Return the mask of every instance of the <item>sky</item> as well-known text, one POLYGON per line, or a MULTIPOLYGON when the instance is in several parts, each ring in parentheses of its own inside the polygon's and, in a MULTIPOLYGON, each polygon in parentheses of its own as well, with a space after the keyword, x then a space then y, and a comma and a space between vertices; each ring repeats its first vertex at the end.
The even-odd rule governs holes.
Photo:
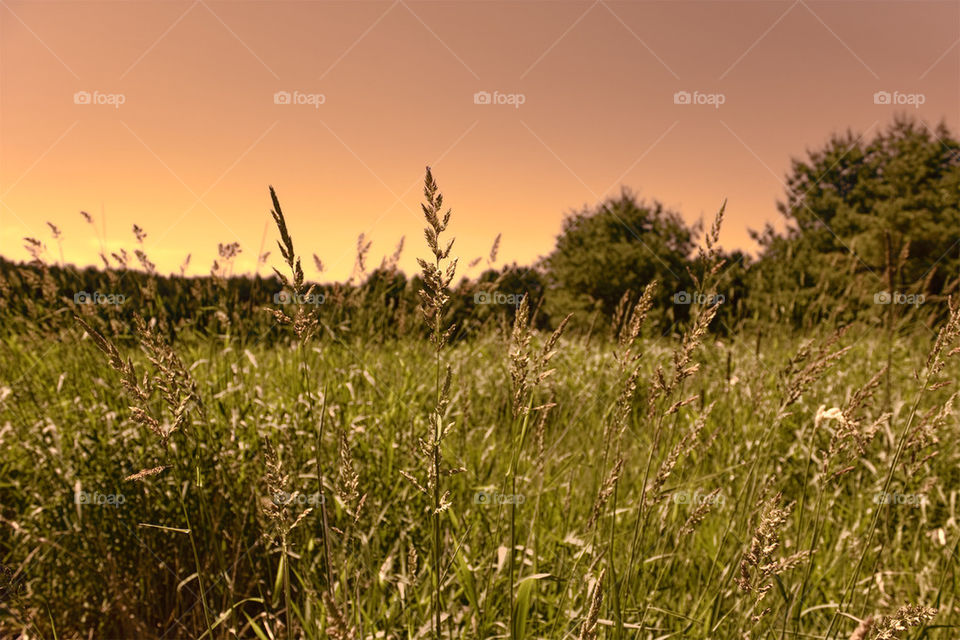
POLYGON ((406 237, 401 267, 413 274, 417 255, 426 255, 420 204, 424 169, 429 164, 453 213, 450 229, 462 264, 487 254, 496 235, 503 234, 497 263, 529 264, 551 251, 565 215, 630 188, 642 198, 659 200, 691 222, 711 219, 723 201, 728 201, 721 245, 755 252, 749 231, 784 224, 776 209, 791 161, 848 129, 869 138, 900 114, 957 131, 960 97, 960 2, 914 2, 515 0, 88 1, 0 0, 0 256, 25 260, 24 236, 44 241, 50 262, 97 264, 99 251, 135 248, 134 223, 147 231, 142 248, 162 273, 177 271, 190 253, 189 274, 209 273, 220 243, 240 243, 234 273, 254 272, 260 250, 272 252, 263 270, 280 265, 267 185, 275 186, 309 279, 344 280, 353 273, 358 234, 372 242, 368 262, 374 266, 406 237), (327 267, 319 274, 310 255, 317 254, 327 267), (54 240, 47 221, 63 233, 54 240))

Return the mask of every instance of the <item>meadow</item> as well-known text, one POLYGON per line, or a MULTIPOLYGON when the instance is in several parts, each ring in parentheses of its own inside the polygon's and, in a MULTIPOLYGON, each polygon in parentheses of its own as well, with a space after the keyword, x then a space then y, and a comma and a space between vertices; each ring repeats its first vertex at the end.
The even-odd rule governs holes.
MULTIPOLYGON (((211 285, 211 305, 198 304, 199 290, 165 291, 148 267, 130 277, 140 297, 121 305, 85 304, 44 261, 4 277, 0 393, 0 639, 278 638, 820 639, 955 638, 960 636, 960 463, 955 401, 960 310, 948 300, 936 302, 938 312, 894 326, 867 322, 821 323, 803 330, 756 320, 719 326, 718 305, 698 304, 664 332, 653 320, 671 293, 668 282, 625 294, 611 322, 538 324, 526 297, 464 336, 451 329, 456 225, 428 171, 424 189, 425 241, 413 249, 422 257, 420 310, 381 297, 331 293, 318 305, 295 248, 297 217, 272 199, 280 250, 276 278, 240 292, 225 277, 211 285), (160 300, 196 320, 178 324, 158 311, 160 300)), ((715 250, 719 218, 700 253, 696 300, 714 301, 723 262, 715 250)), ((125 277, 107 269, 104 282, 125 277)))

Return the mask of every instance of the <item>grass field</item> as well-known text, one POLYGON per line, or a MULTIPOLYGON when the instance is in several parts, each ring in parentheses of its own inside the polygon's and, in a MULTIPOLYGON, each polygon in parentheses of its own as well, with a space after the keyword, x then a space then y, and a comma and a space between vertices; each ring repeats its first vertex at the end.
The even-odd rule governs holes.
MULTIPOLYGON (((173 342, 147 319, 138 327, 117 329, 89 309, 57 311, 60 329, 16 330, 5 334, 0 361, 0 638, 772 638, 955 638, 959 636, 960 453, 953 395, 960 313, 931 330, 920 325, 896 334, 865 325, 801 336, 786 327, 741 328, 723 335, 710 330, 715 307, 694 307, 691 322, 664 336, 643 324, 654 293, 633 299, 615 327, 532 332, 522 304, 512 331, 491 329, 472 339, 444 339, 449 235, 428 182, 425 316, 433 341, 415 336, 376 340, 319 328, 310 305, 278 308, 276 317, 289 338, 268 344, 227 331, 217 337, 184 332, 173 342)), ((278 215, 291 290, 303 294, 292 241, 278 215)))

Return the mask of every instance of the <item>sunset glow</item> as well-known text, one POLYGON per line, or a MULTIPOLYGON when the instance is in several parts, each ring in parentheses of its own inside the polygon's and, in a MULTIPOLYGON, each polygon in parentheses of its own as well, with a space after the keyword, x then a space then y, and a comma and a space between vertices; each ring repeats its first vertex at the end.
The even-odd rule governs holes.
POLYGON ((279 191, 303 253, 316 253, 329 267, 322 277, 308 264, 308 278, 348 278, 360 232, 373 241, 371 263, 392 252, 401 235, 408 239, 401 266, 410 274, 422 239, 419 207, 424 166, 431 165, 458 217, 457 252, 465 261, 487 254, 496 234, 503 232, 500 261, 528 264, 551 249, 566 211, 599 201, 626 186, 681 212, 687 220, 709 218, 726 198, 729 210, 721 241, 726 248, 754 249, 748 230, 781 223, 776 207, 790 160, 847 128, 870 136, 900 113, 957 128, 960 10, 953 2, 501 2, 497 1, 199 2, 1 2, 0 7, 0 255, 25 260, 24 236, 42 239, 56 262, 60 252, 44 222, 60 227, 65 261, 80 265, 97 264, 101 245, 110 251, 133 246, 132 224, 147 230, 146 251, 162 272, 174 271, 192 253, 190 273, 208 273, 220 241, 241 243, 237 272, 251 272, 264 237, 276 263, 275 231, 267 228, 270 183, 279 191), (83 210, 95 217, 96 233, 78 213, 83 210))

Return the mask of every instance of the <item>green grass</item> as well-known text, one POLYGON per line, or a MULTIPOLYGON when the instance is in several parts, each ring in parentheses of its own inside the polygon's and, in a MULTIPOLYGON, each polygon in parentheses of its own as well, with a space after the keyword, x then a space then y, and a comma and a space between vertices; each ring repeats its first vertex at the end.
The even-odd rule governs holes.
MULTIPOLYGON (((451 506, 441 512, 440 634, 444 637, 576 638, 584 628, 594 580, 607 568, 595 632, 604 638, 808 638, 849 638, 859 619, 917 603, 940 610, 927 627, 915 626, 901 637, 957 638, 957 544, 960 537, 960 455, 956 417, 949 412, 926 450, 908 449, 891 477, 889 506, 876 503, 919 390, 912 371, 922 366, 934 338, 925 332, 896 340, 888 409, 882 384, 860 410, 863 428, 890 411, 864 452, 821 468, 837 421, 815 419, 818 407, 840 407, 887 362, 883 335, 855 327, 833 349, 851 346, 839 361, 807 384, 796 402, 778 415, 791 382, 782 373, 801 342, 786 332, 767 332, 758 357, 752 332, 719 341, 709 335, 692 357, 701 367, 648 412, 648 398, 657 365, 669 376, 680 337, 641 338, 637 392, 629 404, 621 442, 622 472, 593 526, 587 526, 613 465, 615 434, 603 436, 614 421, 623 382, 613 342, 573 335, 561 339, 550 365, 556 371, 530 392, 532 406, 553 400, 539 438, 529 423, 519 456, 511 383, 510 337, 494 333, 447 346, 442 359, 453 367, 442 459, 463 472, 441 478, 451 506), (792 508, 778 528, 779 542, 768 562, 811 551, 777 576, 750 573, 747 581, 765 597, 740 589, 741 561, 777 491, 792 508), (712 404, 699 435, 637 516, 648 459, 648 488, 672 449, 712 404), (523 495, 514 516, 515 555, 510 563, 510 505, 475 499, 479 492, 523 495), (717 489, 714 505, 690 531, 681 531, 703 496, 717 489), (692 401, 669 415, 675 400, 692 401), (903 504, 922 494, 924 505, 903 504)), ((436 402, 436 351, 425 341, 312 340, 301 347, 251 345, 243 351, 215 339, 183 337, 174 347, 196 384, 203 415, 191 409, 185 428, 172 435, 168 447, 134 420, 116 373, 78 325, 54 339, 8 336, 0 353, 0 562, 18 575, 0 603, 0 638, 77 638, 430 637, 435 612, 432 499, 400 474, 426 477, 421 449, 436 402), (124 496, 121 505, 75 504, 76 490, 124 496), (318 470, 323 479, 332 580, 327 579, 318 470), (270 511, 270 495, 279 486, 304 498, 270 511), (169 467, 140 481, 123 480, 143 468, 169 467), (280 464, 269 480, 271 450, 280 464)), ((147 385, 149 412, 162 423, 174 421, 159 389, 147 385)), ((942 404, 951 391, 948 387, 920 395, 919 415, 942 404)), ((126 348, 140 377, 154 369, 141 352, 126 348)), ((533 335, 534 351, 547 336, 533 335)), ((950 359, 943 376, 957 372, 950 359)))
MULTIPOLYGON (((190 301, 177 279, 162 304, 156 274, 146 273, 137 311, 177 310, 146 318, 115 308, 73 304, 56 283, 69 275, 38 264, 15 279, 43 296, 19 296, 0 354, 0 638, 390 638, 596 638, 944 639, 957 637, 960 452, 952 392, 960 334, 960 307, 931 311, 947 320, 939 335, 887 308, 887 330, 867 322, 803 337, 771 324, 712 333, 717 308, 692 306, 679 335, 659 336, 643 319, 663 315, 652 286, 632 305, 624 297, 614 331, 590 321, 544 334, 529 327, 527 301, 516 310, 512 332, 505 313, 492 314, 458 335, 450 326, 454 272, 441 196, 428 168, 424 192, 430 262, 422 262, 422 323, 407 304, 346 289, 323 305, 276 305, 266 332, 252 299, 218 281, 190 301), (195 323, 190 304, 208 320, 195 323)), ((276 276, 300 300, 315 290, 305 280, 276 195, 271 191, 286 274, 276 276)), ((698 293, 716 293, 720 212, 691 271, 698 293)), ((111 287, 127 274, 105 273, 111 287)))

